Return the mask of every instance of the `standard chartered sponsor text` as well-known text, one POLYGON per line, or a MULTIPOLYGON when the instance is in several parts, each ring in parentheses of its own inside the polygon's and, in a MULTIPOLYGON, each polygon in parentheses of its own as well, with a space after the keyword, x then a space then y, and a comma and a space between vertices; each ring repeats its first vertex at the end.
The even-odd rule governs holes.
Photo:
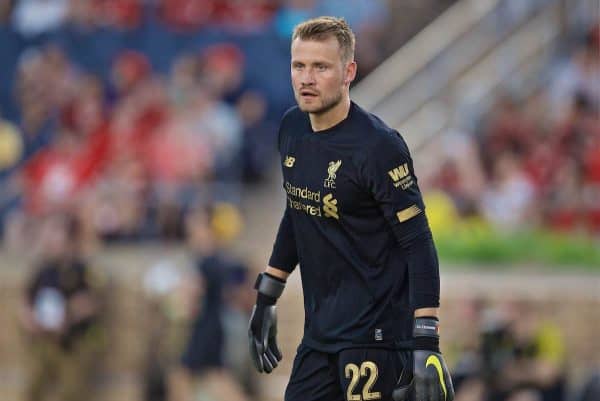
POLYGON ((303 211, 308 214, 313 216, 317 216, 321 217, 322 216, 320 207, 311 205, 294 200, 289 196, 287 198, 289 205, 290 208, 303 211))
POLYGON ((320 203, 321 197, 320 191, 312 191, 307 187, 297 187, 286 181, 285 184, 285 189, 288 195, 294 196, 302 199, 311 200, 320 203))

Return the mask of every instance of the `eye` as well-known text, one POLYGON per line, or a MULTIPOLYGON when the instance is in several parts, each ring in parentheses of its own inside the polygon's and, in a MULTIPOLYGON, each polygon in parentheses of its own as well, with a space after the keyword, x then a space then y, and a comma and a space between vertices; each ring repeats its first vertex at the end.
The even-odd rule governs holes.
POLYGON ((327 70, 327 66, 323 64, 320 64, 316 66, 317 70, 323 72, 321 71, 325 71, 327 70))
POLYGON ((294 63, 292 66, 293 69, 298 70, 302 70, 304 67, 304 65, 300 63, 294 63))

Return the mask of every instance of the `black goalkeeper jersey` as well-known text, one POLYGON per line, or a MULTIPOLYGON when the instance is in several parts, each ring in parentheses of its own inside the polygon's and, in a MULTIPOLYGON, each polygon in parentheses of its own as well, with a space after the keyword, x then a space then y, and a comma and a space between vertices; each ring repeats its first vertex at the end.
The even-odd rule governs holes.
MULTIPOLYGON (((347 118, 325 131, 313 132, 308 115, 295 106, 286 113, 281 123, 279 134, 279 148, 283 173, 283 187, 287 197, 286 208, 268 265, 291 272, 299 262, 304 295, 305 329, 303 341, 307 346, 326 352, 336 352, 344 348, 369 346, 396 347, 412 338, 414 302, 409 299, 409 244, 416 237, 429 231, 424 206, 408 149, 402 137, 376 117, 352 103, 347 118)), ((437 288, 439 298, 439 278, 437 288)))

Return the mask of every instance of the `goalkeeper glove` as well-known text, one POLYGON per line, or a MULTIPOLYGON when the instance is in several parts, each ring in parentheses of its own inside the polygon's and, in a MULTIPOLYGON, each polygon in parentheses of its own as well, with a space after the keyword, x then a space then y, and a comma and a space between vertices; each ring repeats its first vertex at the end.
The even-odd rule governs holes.
POLYGON ((438 319, 433 317, 425 318, 416 318, 413 333, 413 341, 412 360, 407 368, 412 370, 412 375, 403 375, 398 386, 394 391, 392 396, 394 401, 406 401, 410 399, 421 401, 454 401, 454 391, 450 375, 439 349, 438 319))
POLYGON ((257 290, 257 300, 252 312, 250 320, 248 333, 249 341, 250 354, 255 366, 259 372, 271 373, 278 365, 278 363, 283 358, 276 341, 277 329, 276 302, 285 287, 285 282, 267 273, 261 273, 258 277, 254 288, 257 290))

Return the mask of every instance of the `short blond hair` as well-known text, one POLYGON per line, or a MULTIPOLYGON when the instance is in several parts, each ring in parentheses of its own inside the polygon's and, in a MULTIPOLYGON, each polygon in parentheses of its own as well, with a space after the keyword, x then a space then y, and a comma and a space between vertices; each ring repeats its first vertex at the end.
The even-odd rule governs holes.
POLYGON ((355 42, 355 36, 348 24, 343 18, 339 18, 327 16, 321 16, 303 22, 297 25, 294 29, 292 37, 292 42, 298 38, 302 40, 314 40, 321 41, 333 36, 337 39, 339 45, 342 52, 342 59, 346 62, 354 60, 355 42))

